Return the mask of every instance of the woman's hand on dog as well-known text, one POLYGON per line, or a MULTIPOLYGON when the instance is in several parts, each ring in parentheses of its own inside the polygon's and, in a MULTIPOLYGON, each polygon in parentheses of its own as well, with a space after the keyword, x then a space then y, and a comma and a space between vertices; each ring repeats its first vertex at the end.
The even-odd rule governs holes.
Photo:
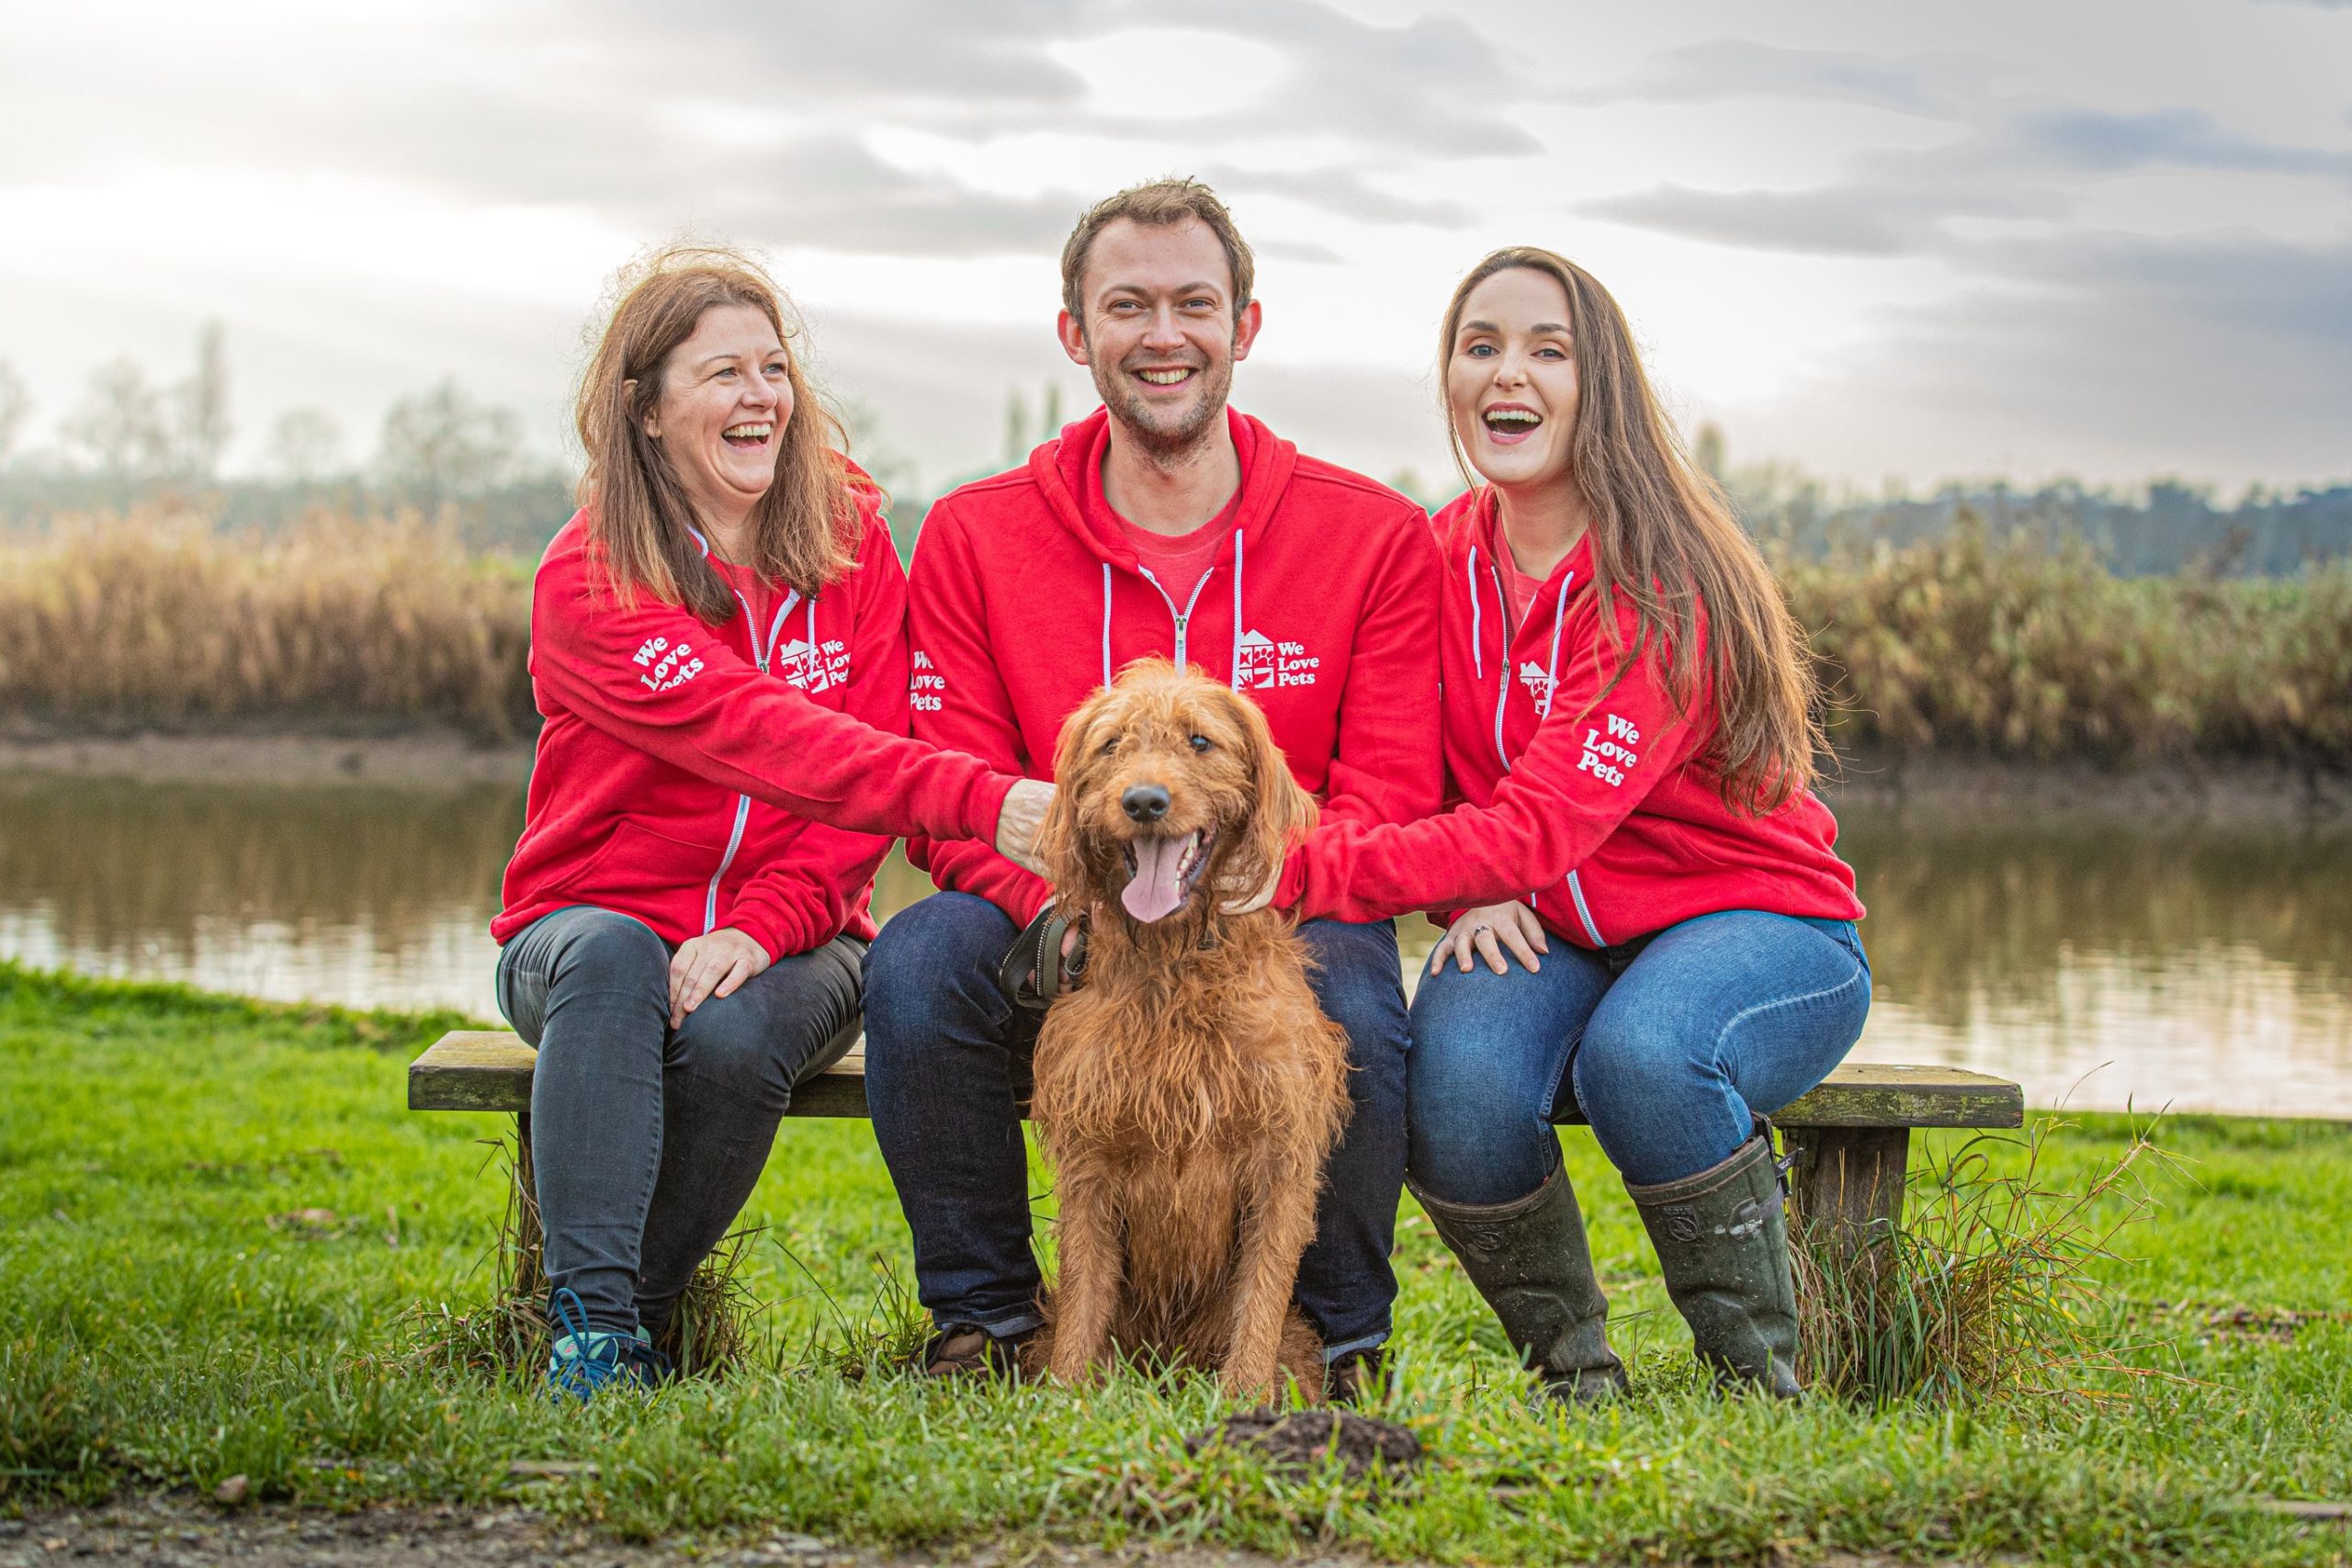
POLYGON ((1035 854, 1035 840, 1055 797, 1055 784, 1042 781, 1023 778, 1015 782, 1001 806, 994 846, 999 853, 1034 874, 1044 875, 1046 868, 1035 854))
POLYGON ((741 985, 769 968, 772 959, 760 943, 741 931, 729 926, 686 941, 673 954, 669 971, 670 1026, 673 1031, 707 998, 731 995, 741 985))
POLYGON ((1532 910, 1523 903, 1507 902, 1473 908, 1459 916, 1433 947, 1427 974, 1436 975, 1451 955, 1464 974, 1472 968, 1474 953, 1498 976, 1509 972, 1501 953, 1506 947, 1530 973, 1541 971, 1537 954, 1548 952, 1548 938, 1532 910))

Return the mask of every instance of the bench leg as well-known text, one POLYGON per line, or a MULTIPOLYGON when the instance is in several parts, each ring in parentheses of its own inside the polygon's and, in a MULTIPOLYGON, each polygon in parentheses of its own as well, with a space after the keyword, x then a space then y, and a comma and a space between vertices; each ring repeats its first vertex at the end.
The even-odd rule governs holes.
POLYGON ((515 1113, 515 1154, 513 1168, 514 1190, 510 1195, 513 1243, 511 1288, 514 1297, 536 1304, 543 1300, 547 1290, 542 1252, 542 1235, 536 1192, 529 1112, 515 1113))
POLYGON ((1873 1283, 1889 1253, 1880 1243, 1899 1225, 1905 1183, 1910 1130, 1906 1127, 1809 1127, 1787 1129, 1787 1139, 1796 1157, 1792 1168, 1794 1205, 1809 1246, 1824 1268, 1834 1268, 1859 1285, 1866 1273, 1873 1283))

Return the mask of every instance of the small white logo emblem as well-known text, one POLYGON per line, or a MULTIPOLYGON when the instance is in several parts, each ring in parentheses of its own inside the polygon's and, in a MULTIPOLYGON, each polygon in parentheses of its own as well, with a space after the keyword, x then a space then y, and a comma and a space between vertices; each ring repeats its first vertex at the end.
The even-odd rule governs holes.
POLYGON ((1239 640, 1234 680, 1237 690, 1257 690, 1316 685, 1320 659, 1307 654, 1303 643, 1271 639, 1259 631, 1247 630, 1239 640))

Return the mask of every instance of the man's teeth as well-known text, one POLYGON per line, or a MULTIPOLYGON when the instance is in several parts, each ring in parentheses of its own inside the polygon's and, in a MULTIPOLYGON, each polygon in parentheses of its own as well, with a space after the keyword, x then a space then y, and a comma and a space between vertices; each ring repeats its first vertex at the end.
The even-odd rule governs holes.
POLYGON ((1489 411, 1484 416, 1486 422, 1491 426, 1505 424, 1522 424, 1532 428, 1542 422, 1542 416, 1532 410, 1513 409, 1498 409, 1489 411))
POLYGON ((1157 385, 1174 385, 1188 378, 1193 372, 1188 368, 1159 370, 1144 370, 1137 372, 1141 378, 1157 385))
POLYGON ((728 428, 722 434, 725 438, 737 439, 766 440, 773 434, 773 424, 768 423, 741 423, 728 428))

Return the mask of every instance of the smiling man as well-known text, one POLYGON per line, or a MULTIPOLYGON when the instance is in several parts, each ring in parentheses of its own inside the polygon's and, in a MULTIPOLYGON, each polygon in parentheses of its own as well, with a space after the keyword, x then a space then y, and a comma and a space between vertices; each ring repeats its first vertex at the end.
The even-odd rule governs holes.
MULTIPOLYGON (((1369 479, 1313 459, 1227 404, 1233 374, 1261 330, 1250 254, 1221 201, 1199 182, 1167 179, 1120 193, 1086 213, 1065 247, 1059 337, 1071 360, 1089 368, 1104 406, 1037 448, 1023 468, 954 491, 929 513, 910 576, 915 734, 1046 779, 1064 717, 1131 660, 1153 655, 1194 666, 1257 701, 1300 784, 1321 799, 1326 818, 1370 824, 1412 820, 1438 807, 1438 560, 1426 518, 1414 503, 1369 479)), ((867 1076, 872 1118, 913 1234, 921 1299, 939 1325, 925 1365, 942 1374, 1010 1366, 1012 1347, 1039 1325, 1025 1155, 1018 1117, 1044 1002, 1058 984, 1062 937, 1046 883, 988 850, 917 840, 909 852, 944 890, 890 920, 866 963, 867 1076)), ((1396 1286, 1387 1260, 1402 1179, 1406 1016, 1393 923, 1307 922, 1318 1002, 1350 1037, 1353 1118, 1331 1168, 1296 1298, 1325 1337, 1334 1394, 1351 1398, 1378 1364, 1396 1286)), ((1143 868, 1114 919, 1158 919, 1214 890, 1189 882, 1171 855, 1143 868)))

